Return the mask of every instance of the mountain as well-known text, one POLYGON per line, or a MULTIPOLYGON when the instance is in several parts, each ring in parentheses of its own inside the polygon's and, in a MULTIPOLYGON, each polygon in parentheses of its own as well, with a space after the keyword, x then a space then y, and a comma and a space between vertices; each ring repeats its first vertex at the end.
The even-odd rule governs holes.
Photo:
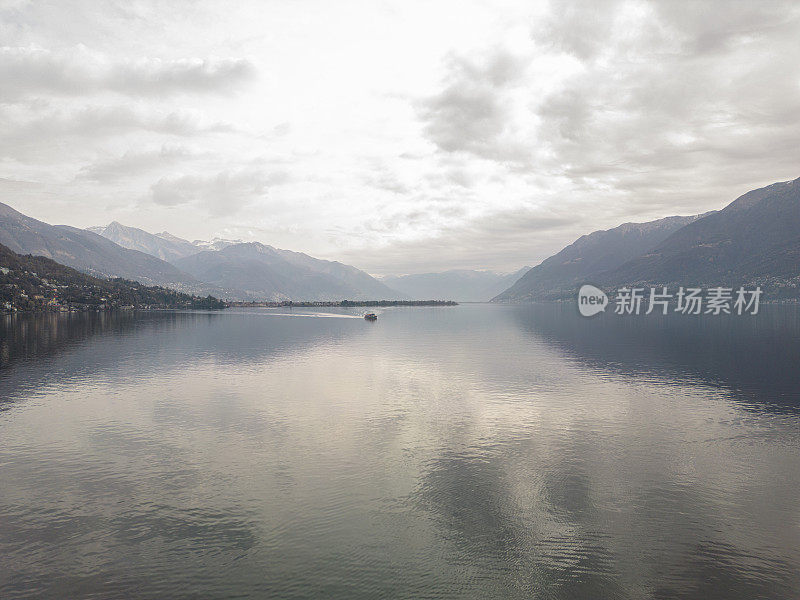
POLYGON ((210 250, 214 251, 221 250, 229 246, 243 243, 243 240, 232 240, 216 237, 209 241, 199 240, 194 240, 191 244, 200 250, 210 250))
POLYGON ((44 256, 63 264, 96 276, 105 277, 120 277, 150 285, 161 285, 185 290, 196 289, 199 282, 174 266, 158 258, 142 252, 124 248, 94 232, 63 225, 54 226, 24 215, 0 202, 0 243, 17 253, 44 256))
POLYGON ((205 293, 223 294, 227 297, 258 300, 268 299, 321 300, 350 299, 406 299, 406 296, 388 288, 380 282, 356 268, 336 262, 319 260, 298 252, 278 249, 266 245, 216 238, 209 241, 196 240, 192 243, 166 232, 152 234, 140 229, 113 222, 107 226, 91 228, 92 231, 126 248, 146 253, 170 262, 179 269, 194 276, 206 285, 200 289, 205 293))
POLYGON ((18 254, 0 244, 0 310, 59 310, 71 308, 114 308, 127 307, 190 308, 224 308, 225 304, 211 297, 202 298, 163 288, 145 286, 137 282, 120 279, 103 279, 90 276, 45 257, 18 254))
POLYGON ((187 240, 183 239, 172 234, 166 231, 164 231, 153 235, 165 240, 177 243, 181 245, 186 244, 191 244, 187 240))
POLYGON ((246 300, 353 300, 404 299, 404 295, 391 289, 362 271, 341 263, 316 259, 301 253, 278 249, 256 242, 229 245, 219 251, 206 251, 175 261, 176 266, 195 277, 225 290, 227 297, 246 300))
POLYGON ((599 282, 598 275, 619 267, 629 261, 655 248, 675 232, 692 223, 711 214, 684 216, 674 216, 644 223, 627 223, 612 229, 599 231, 583 236, 557 253, 531 269, 512 286, 492 299, 496 302, 514 302, 538 300, 552 300, 573 295, 578 286, 585 282, 599 282))
POLYGON ((516 272, 507 274, 476 270, 451 270, 443 272, 406 275, 382 278, 382 283, 405 294, 414 300, 447 299, 468 302, 483 302, 488 301, 516 282, 531 267, 525 267, 516 272))
POLYGON ((125 248, 146 253, 168 262, 189 256, 203 250, 189 242, 165 232, 161 234, 152 234, 141 229, 126 226, 115 221, 104 227, 93 227, 88 230, 102 236, 125 248))
POLYGON ((91 227, 87 229, 98 234, 125 248, 141 251, 169 262, 195 254, 205 250, 219 250, 235 244, 244 243, 240 240, 230 240, 216 237, 209 241, 203 240, 195 240, 191 242, 176 236, 166 231, 154 234, 138 228, 123 225, 115 221, 106 226, 91 227))
POLYGON ((777 183, 746 193, 721 210, 703 217, 676 231, 656 247, 597 278, 597 283, 607 287, 626 285, 655 285, 712 287, 721 286, 742 286, 750 288, 760 285, 768 298, 798 298, 800 294, 800 178, 790 181, 777 183))

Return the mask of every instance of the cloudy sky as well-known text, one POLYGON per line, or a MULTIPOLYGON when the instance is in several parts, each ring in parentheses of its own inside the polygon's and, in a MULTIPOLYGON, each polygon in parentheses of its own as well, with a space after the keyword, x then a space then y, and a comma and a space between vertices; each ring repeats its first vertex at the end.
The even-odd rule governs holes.
POLYGON ((538 262, 582 234, 622 223, 717 209, 750 189, 800 175, 800 2, 501 1, 260 0, 251 2, 0 0, 0 200, 38 219, 84 227, 118 221, 154 232, 165 230, 190 240, 215 236, 252 240, 350 263, 378 275, 469 268, 509 271, 538 262))

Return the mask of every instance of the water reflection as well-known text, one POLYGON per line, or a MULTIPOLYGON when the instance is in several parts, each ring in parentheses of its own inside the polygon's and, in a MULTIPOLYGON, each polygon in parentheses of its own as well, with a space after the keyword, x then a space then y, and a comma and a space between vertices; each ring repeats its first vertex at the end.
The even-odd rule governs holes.
POLYGON ((135 381, 149 377, 153 372, 177 369, 187 362, 206 360, 243 367, 258 363, 270 356, 299 352, 310 345, 339 343, 345 336, 358 332, 351 322, 338 319, 266 319, 268 311, 243 310, 234 312, 151 312, 51 313, 6 315, 0 326, 0 410, 15 398, 52 384, 65 385, 81 378, 118 377, 125 371, 125 379, 135 381))
MULTIPOLYGON (((791 310, 733 332, 717 324, 619 323, 580 319, 534 307, 461 306, 450 309, 386 310, 375 325, 359 319, 267 317, 260 311, 207 314, 182 313, 126 318, 103 327, 80 324, 58 344, 19 341, 0 374, 0 393, 11 400, 0 419, 0 597, 11 597, 548 598, 786 598, 800 595, 800 523, 795 496, 800 480, 800 429, 791 386, 793 372, 776 381, 796 349, 791 310), (763 355, 751 370, 730 367, 754 345, 763 355)), ((19 338, 23 329, 17 324, 3 339, 19 338)), ((37 331, 50 340, 46 322, 37 331)))
POLYGON ((656 378, 668 381, 696 381, 726 388, 745 401, 785 408, 800 408, 800 317, 800 308, 793 306, 765 306, 757 316, 716 316, 653 315, 634 317, 605 314, 589 319, 580 317, 572 305, 533 305, 512 308, 509 313, 520 328, 533 334, 601 372, 608 371, 639 378, 656 378))
POLYGON ((102 312, 100 313, 50 313, 6 315, 0 315, 0 369, 10 366, 13 362, 43 357, 60 352, 93 336, 108 330, 123 331, 140 322, 131 312, 102 312))

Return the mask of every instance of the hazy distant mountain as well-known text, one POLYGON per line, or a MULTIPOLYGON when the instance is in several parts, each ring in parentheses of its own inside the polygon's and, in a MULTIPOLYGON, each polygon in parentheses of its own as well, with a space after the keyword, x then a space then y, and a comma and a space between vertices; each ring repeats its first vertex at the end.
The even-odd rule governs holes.
POLYGON ((583 236, 557 253, 531 269, 512 286, 495 297, 492 301, 507 302, 557 299, 573 294, 579 285, 585 282, 597 282, 600 274, 619 267, 628 261, 653 249, 675 232, 705 215, 675 216, 644 223, 627 223, 612 229, 599 231, 583 236))
POLYGON ((652 250, 598 277, 597 282, 607 287, 633 284, 654 285, 740 286, 751 287, 760 284, 768 296, 797 298, 800 294, 800 178, 793 181, 778 183, 749 192, 740 197, 723 209, 695 221, 678 230, 652 250))
POLYGON ((229 246, 244 243, 242 240, 230 240, 216 237, 209 241, 201 240, 195 240, 191 243, 193 245, 201 250, 210 250, 214 251, 221 250, 229 246))
POLYGON ((186 240, 176 236, 166 231, 154 234, 158 237, 168 241, 174 242, 182 245, 185 244, 192 244, 186 240))
POLYGON ((396 299, 405 297, 362 271, 341 263, 316 259, 301 253, 278 249, 255 242, 230 245, 218 251, 206 251, 175 261, 178 267, 199 279, 224 289, 227 297, 240 299, 303 300, 379 299, 396 299))
POLYGON ((141 229, 126 226, 115 221, 104 227, 93 227, 88 229, 106 238, 125 248, 141 251, 169 262, 201 251, 201 249, 187 241, 165 232, 161 234, 152 234, 141 229))
POLYGON ((124 248, 96 233, 64 225, 54 226, 26 216, 0 202, 0 243, 17 253, 44 256, 60 263, 97 276, 121 277, 150 285, 154 284, 181 289, 198 289, 196 280, 169 263, 145 253, 124 248))
POLYGON ((469 270, 451 270, 443 272, 406 275, 382 278, 382 282, 416 300, 442 299, 469 302, 477 302, 488 301, 517 281, 531 267, 526 267, 508 275, 489 271, 469 270))
POLYGON ((152 234, 140 229, 114 222, 105 227, 96 227, 91 230, 126 248, 141 251, 166 260, 206 284, 203 291, 240 299, 284 299, 307 300, 348 299, 387 299, 406 298, 360 270, 337 262, 319 260, 301 253, 278 249, 257 243, 245 243, 238 240, 215 238, 209 241, 197 240, 191 243, 167 232, 152 234))
POLYGON ((150 254, 168 262, 189 256, 205 250, 220 250, 231 245, 243 243, 242 240, 232 240, 215 237, 211 240, 196 240, 190 242, 165 231, 153 234, 138 228, 123 225, 115 221, 106 226, 92 227, 87 229, 98 234, 126 248, 136 250, 150 254))

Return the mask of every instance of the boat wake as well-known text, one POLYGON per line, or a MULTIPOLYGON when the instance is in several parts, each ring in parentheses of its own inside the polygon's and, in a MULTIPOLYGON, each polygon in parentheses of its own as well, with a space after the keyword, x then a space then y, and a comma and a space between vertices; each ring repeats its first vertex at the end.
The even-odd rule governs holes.
POLYGON ((331 313, 279 313, 267 312, 262 314, 269 316, 301 317, 324 318, 360 319, 364 317, 360 315, 351 315, 331 313))

